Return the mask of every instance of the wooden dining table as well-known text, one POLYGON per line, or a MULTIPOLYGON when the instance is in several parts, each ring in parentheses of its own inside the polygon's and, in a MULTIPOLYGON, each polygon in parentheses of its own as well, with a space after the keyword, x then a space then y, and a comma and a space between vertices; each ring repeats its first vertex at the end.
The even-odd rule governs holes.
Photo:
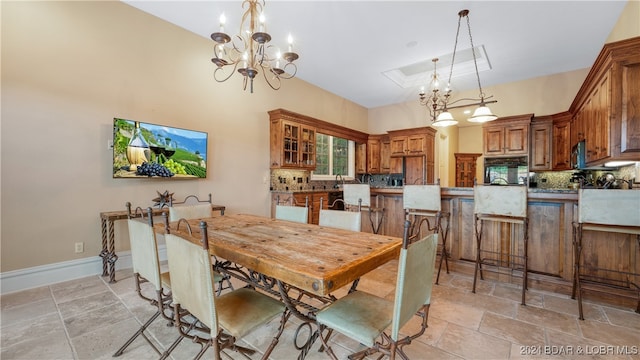
MULTIPOLYGON (((202 238, 199 221, 204 221, 207 226, 210 254, 237 264, 315 295, 325 296, 355 280, 391 260, 398 259, 402 238, 345 230, 310 224, 298 223, 259 216, 242 214, 236 214, 202 219, 188 220, 191 233, 183 221, 178 227, 176 222, 169 224, 171 233, 199 244, 202 238)), ((166 233, 165 224, 155 223, 156 233, 166 233)))
POLYGON ((351 284, 350 292, 355 290, 359 278, 387 262, 398 258, 403 238, 345 230, 310 224, 305 224, 253 215, 239 214, 174 222, 167 224, 157 223, 153 226, 158 234, 169 232, 200 245, 203 238, 202 229, 207 231, 210 254, 216 258, 214 267, 217 271, 240 279, 281 299, 290 312, 302 320, 293 337, 294 347, 300 351, 297 359, 304 359, 321 333, 319 329, 313 330, 317 310, 336 299, 331 292, 351 284), (305 333, 308 337, 299 340, 305 333), (309 331, 300 331, 306 327, 309 331))

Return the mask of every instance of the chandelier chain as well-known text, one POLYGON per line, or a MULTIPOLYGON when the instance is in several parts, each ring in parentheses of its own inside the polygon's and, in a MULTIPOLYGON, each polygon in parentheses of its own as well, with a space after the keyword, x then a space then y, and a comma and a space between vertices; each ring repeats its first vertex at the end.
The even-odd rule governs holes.
POLYGON ((479 74, 476 57, 475 48, 473 43, 473 39, 471 34, 470 21, 468 15, 466 17, 467 21, 467 25, 470 42, 471 45, 472 55, 474 62, 475 69, 477 80, 479 91, 479 95, 481 99, 481 101, 483 100, 485 96, 483 92, 480 80, 479 74))

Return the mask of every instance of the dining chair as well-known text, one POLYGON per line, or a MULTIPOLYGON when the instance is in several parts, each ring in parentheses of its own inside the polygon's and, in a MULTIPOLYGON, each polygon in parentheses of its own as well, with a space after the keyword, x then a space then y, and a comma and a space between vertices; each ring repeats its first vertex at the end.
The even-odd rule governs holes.
MULTIPOLYGON (((166 234, 167 252, 170 273, 174 282, 173 297, 175 323, 180 324, 185 310, 208 329, 208 334, 201 336, 197 333, 185 331, 184 326, 177 326, 180 334, 201 345, 201 350, 193 359, 200 359, 210 346, 213 350, 215 359, 220 359, 221 352, 226 349, 237 351, 244 355, 252 355, 255 351, 237 345, 237 341, 280 315, 280 326, 261 359, 267 359, 278 342, 289 314, 284 304, 274 298, 247 287, 233 290, 218 296, 214 294, 213 275, 206 222, 200 221, 201 245, 171 233, 166 234)), ((180 220, 177 225, 186 224, 190 234, 191 230, 185 220, 180 220)))
POLYGON ((284 220, 297 222, 302 223, 308 223, 309 209, 309 204, 308 197, 305 197, 305 202, 304 206, 297 205, 294 197, 287 198, 281 202, 280 198, 278 195, 276 198, 275 214, 275 218, 280 220, 284 220))
POLYGON ((405 221, 403 242, 399 258, 395 294, 393 301, 362 291, 354 291, 332 303, 318 312, 316 319, 321 335, 319 336, 327 353, 333 360, 338 359, 328 343, 332 331, 338 332, 366 346, 365 350, 349 355, 349 359, 361 359, 378 352, 394 360, 397 352, 403 359, 409 359, 402 349, 426 331, 430 304, 438 239, 438 234, 430 234, 419 240, 413 241, 418 238, 409 236, 410 221, 405 221), (403 327, 416 314, 421 320, 421 326, 413 335, 401 336, 400 332, 403 327), (326 337, 321 334, 326 330, 328 331, 326 337), (390 332, 386 331, 391 326, 390 332))
MULTIPOLYGON (((329 227, 361 232, 361 213, 354 211, 325 209, 323 205, 324 200, 321 196, 320 200, 319 225, 329 227)), ((337 199, 336 201, 341 201, 341 199, 337 199)))
POLYGON ((441 193, 440 180, 438 179, 436 184, 418 185, 405 185, 403 189, 403 204, 406 220, 412 221, 411 235, 417 231, 419 235, 422 228, 422 224, 426 222, 426 230, 438 233, 441 243, 440 260, 438 264, 438 270, 435 283, 438 284, 443 262, 444 261, 447 274, 449 273, 447 243, 449 228, 449 212, 442 211, 441 206, 441 193), (446 219, 446 227, 442 226, 442 219, 446 219), (433 219, 433 224, 429 221, 433 219))
POLYGON ((171 303, 172 299, 171 290, 171 281, 169 272, 161 272, 156 239, 153 224, 152 210, 150 207, 145 210, 138 206, 132 213, 131 202, 126 202, 132 264, 136 292, 140 297, 156 308, 155 313, 114 353, 114 357, 120 356, 132 342, 141 336, 146 340, 157 353, 165 357, 176 347, 183 337, 179 337, 163 354, 145 333, 146 329, 160 316, 172 323, 173 317, 171 303), (142 290, 142 284, 147 283, 152 285, 156 293, 153 297, 145 295, 142 290))
POLYGON ((384 208, 378 205, 378 197, 376 197, 376 203, 373 207, 371 203, 370 186, 369 184, 343 184, 343 196, 346 210, 358 209, 358 211, 366 210, 369 214, 369 218, 373 233, 378 235, 384 216, 384 208))
POLYGON ((174 222, 182 218, 189 219, 195 219, 211 217, 212 215, 212 196, 210 192, 208 195, 208 200, 201 200, 195 195, 189 195, 181 202, 174 202, 172 197, 169 202, 169 221, 174 222))
MULTIPOLYGON (((174 222, 183 219, 198 219, 207 218, 212 216, 212 210, 211 206, 212 202, 212 196, 210 192, 208 195, 208 200, 201 200, 195 195, 189 195, 181 202, 174 202, 172 198, 170 198, 169 205, 169 221, 174 222)), ((216 271, 214 275, 214 280, 218 284, 217 293, 219 294, 224 290, 233 288, 230 276, 216 271)), ((215 256, 213 260, 217 260, 215 256)))

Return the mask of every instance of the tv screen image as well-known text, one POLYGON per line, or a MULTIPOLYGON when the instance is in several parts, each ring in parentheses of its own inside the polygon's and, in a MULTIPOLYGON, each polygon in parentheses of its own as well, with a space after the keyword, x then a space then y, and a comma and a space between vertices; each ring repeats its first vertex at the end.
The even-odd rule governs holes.
POLYGON ((156 178, 189 179, 206 178, 207 172, 206 159, 208 134, 204 132, 184 129, 118 118, 114 118, 113 125, 113 178, 156 178))

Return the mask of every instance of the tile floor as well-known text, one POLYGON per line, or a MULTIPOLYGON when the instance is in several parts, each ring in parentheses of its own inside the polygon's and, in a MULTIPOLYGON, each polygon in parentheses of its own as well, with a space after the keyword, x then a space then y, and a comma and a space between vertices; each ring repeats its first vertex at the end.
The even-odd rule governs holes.
MULTIPOLYGON (((565 295, 533 290, 527 292, 527 306, 519 305, 520 290, 517 286, 481 280, 477 294, 470 293, 472 278, 465 274, 453 272, 448 275, 442 273, 439 285, 434 286, 427 332, 405 349, 411 359, 471 359, 574 358, 640 359, 640 315, 627 308, 619 308, 596 302, 585 302, 585 321, 577 320, 577 303, 565 295)), ((1 296, 1 359, 109 359, 124 342, 155 310, 135 294, 131 270, 117 271, 118 283, 108 284, 100 275, 1 296)), ((392 299, 396 263, 392 262, 363 277, 359 289, 392 299)), ((297 355, 291 340, 299 322, 292 318, 288 323, 280 342, 272 354, 271 359, 295 359, 297 355)), ((166 327, 166 321, 159 319, 152 324, 149 333, 153 341, 166 348, 176 337, 176 328, 166 327)), ((125 359, 155 359, 159 357, 142 338, 138 338, 120 358, 125 359)), ((270 340, 267 333, 277 327, 277 321, 272 321, 268 326, 252 334, 244 340, 244 345, 262 350, 270 340)), ((333 348, 341 359, 362 346, 338 334, 332 338, 333 348)), ((189 341, 182 341, 172 354, 172 359, 191 359, 199 347, 189 341)), ((329 358, 319 351, 317 343, 306 358, 312 360, 329 358)), ((403 330, 408 332, 417 327, 417 321, 408 324, 403 330)), ((236 353, 229 353, 229 359, 242 358, 236 353)), ((212 358, 210 349, 204 357, 212 358)))

